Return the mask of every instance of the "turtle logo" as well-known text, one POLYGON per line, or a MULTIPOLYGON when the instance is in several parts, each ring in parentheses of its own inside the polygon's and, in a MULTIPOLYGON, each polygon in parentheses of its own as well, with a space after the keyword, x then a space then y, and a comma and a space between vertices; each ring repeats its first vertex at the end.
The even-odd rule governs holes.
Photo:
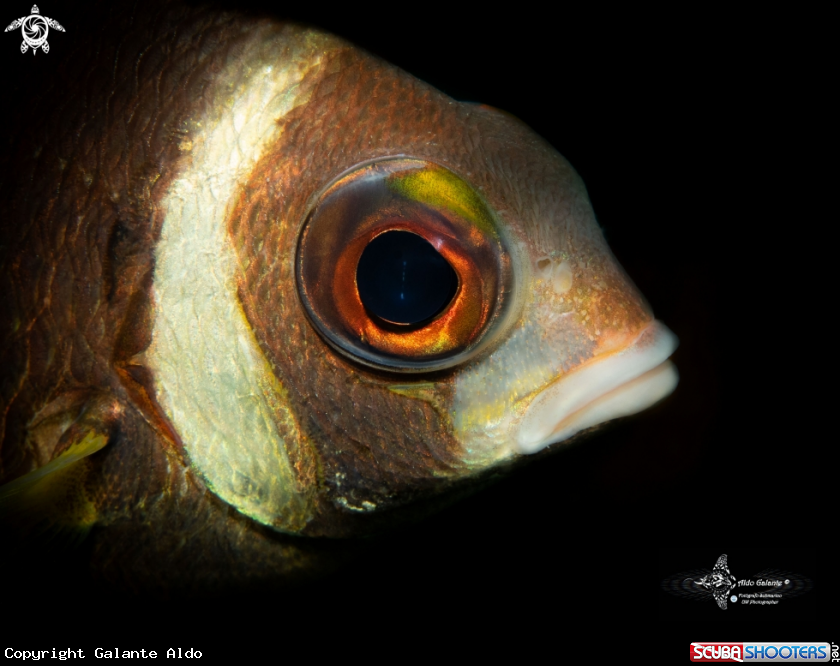
POLYGON ((49 45, 46 39, 49 31, 49 27, 65 33, 65 29, 55 20, 41 15, 37 5, 33 5, 30 16, 20 18, 12 22, 5 30, 5 33, 20 27, 22 32, 23 40, 21 44, 21 53, 26 53, 31 46, 34 56, 39 46, 45 54, 49 52, 49 45))

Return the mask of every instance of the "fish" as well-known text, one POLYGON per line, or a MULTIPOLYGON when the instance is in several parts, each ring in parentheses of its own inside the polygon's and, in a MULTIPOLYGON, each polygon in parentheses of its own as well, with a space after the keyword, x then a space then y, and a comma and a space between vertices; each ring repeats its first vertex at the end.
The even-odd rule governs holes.
POLYGON ((4 184, 2 258, 2 439, 0 443, 0 502, 16 521, 92 542, 92 560, 105 577, 136 580, 142 585, 201 587, 298 578, 326 566, 323 543, 374 533, 423 517, 545 451, 561 449, 606 421, 643 410, 673 392, 678 376, 669 358, 678 344, 610 253, 579 176, 565 159, 517 119, 492 107, 457 101, 336 36, 304 26, 206 8, 161 4, 131 18, 107 14, 96 59, 114 64, 106 76, 81 55, 69 59, 77 72, 91 72, 60 105, 35 104, 34 134, 19 138, 11 155, 18 172, 4 184), (427 309, 404 310, 384 285, 411 285, 427 309), (421 277, 410 280, 387 262, 398 254, 421 277))

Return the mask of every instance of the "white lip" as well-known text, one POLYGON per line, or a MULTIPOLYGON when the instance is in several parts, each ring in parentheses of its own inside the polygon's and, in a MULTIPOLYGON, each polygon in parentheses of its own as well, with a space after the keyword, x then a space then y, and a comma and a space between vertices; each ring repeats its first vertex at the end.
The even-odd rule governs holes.
POLYGON ((670 394, 679 382, 676 367, 668 359, 678 345, 677 337, 660 322, 654 321, 643 330, 632 344, 620 351, 608 355, 566 375, 545 389, 532 401, 519 424, 516 434, 517 447, 522 454, 534 453, 553 443, 559 442, 586 428, 613 419, 642 411, 670 394))

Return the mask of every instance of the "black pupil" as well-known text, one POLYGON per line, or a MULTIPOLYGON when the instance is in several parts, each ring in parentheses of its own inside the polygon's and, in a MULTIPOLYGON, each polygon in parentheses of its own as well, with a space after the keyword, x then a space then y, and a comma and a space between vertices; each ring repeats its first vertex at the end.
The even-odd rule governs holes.
POLYGON ((458 282, 456 273, 443 256, 427 241, 414 233, 402 231, 389 231, 376 237, 367 245, 358 262, 356 277, 360 298, 368 313, 388 323, 416 327, 435 317, 447 306, 456 293, 458 282))

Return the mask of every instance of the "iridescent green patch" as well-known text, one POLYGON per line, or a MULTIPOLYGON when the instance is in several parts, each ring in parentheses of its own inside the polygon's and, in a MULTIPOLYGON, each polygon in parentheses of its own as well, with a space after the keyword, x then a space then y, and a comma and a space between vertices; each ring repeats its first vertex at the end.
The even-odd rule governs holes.
POLYGON ((388 178, 388 184, 391 189, 410 199, 440 209, 444 209, 473 223, 483 232, 499 238, 494 221, 485 203, 469 184, 449 170, 435 166, 430 166, 424 169, 401 172, 388 178))

